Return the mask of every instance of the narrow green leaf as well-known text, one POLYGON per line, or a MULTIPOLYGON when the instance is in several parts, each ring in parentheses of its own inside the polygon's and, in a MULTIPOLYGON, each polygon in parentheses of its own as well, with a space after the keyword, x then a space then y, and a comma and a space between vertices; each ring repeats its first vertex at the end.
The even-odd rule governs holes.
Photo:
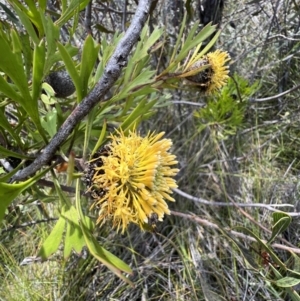
POLYGON ((17 103, 22 104, 23 102, 22 96, 18 93, 12 87, 12 85, 8 84, 8 83, 0 74, 0 91, 6 95, 9 98, 17 102, 17 103))
POLYGON ((13 23, 19 26, 20 26, 20 22, 19 21, 16 17, 14 13, 6 6, 2 3, 0 3, 0 5, 5 13, 6 13, 7 18, 13 23))
POLYGON ((1 109, 0 110, 0 127, 1 127, 7 131, 13 138, 17 143, 20 147, 22 144, 22 143, 19 135, 8 121, 7 118, 1 109))
POLYGON ((22 49, 22 45, 21 42, 19 38, 19 33, 17 33, 15 29, 13 29, 11 30, 12 44, 12 49, 14 53, 21 53, 22 49))
POLYGON ((102 144, 106 134, 106 130, 107 126, 106 121, 104 121, 103 124, 102 128, 101 133, 97 142, 91 154, 91 158, 93 156, 100 147, 102 144))
POLYGON ((82 98, 83 93, 82 84, 79 76, 74 63, 71 56, 64 46, 61 43, 57 42, 57 45, 62 58, 64 62, 66 68, 69 74, 72 79, 76 89, 77 95, 77 101, 79 102, 81 101, 83 97, 82 98))
POLYGON ((207 53, 213 46, 217 40, 220 35, 221 31, 217 31, 217 32, 214 36, 210 41, 198 55, 201 56, 207 53))
POLYGON ((105 265, 118 276, 125 281, 131 285, 133 285, 131 281, 122 274, 121 271, 129 273, 133 273, 130 267, 117 257, 108 251, 101 247, 94 237, 92 235, 86 223, 86 220, 83 214, 80 203, 80 180, 77 180, 76 191, 76 206, 82 231, 88 248, 92 255, 101 262, 105 265))
POLYGON ((138 105, 133 111, 124 121, 121 126, 121 128, 125 131, 129 130, 127 129, 132 129, 132 128, 136 123, 136 127, 146 114, 148 114, 152 108, 157 102, 157 100, 155 99, 151 101, 149 101, 148 102, 147 97, 145 97, 141 99, 138 105))
POLYGON ((7 157, 9 156, 22 159, 30 159, 30 157, 14 152, 0 145, 0 157, 7 157))
POLYGON ((22 50, 24 63, 25 69, 26 77, 28 81, 31 79, 31 70, 33 58, 33 52, 31 47, 30 36, 26 33, 19 33, 20 37, 20 40, 22 44, 22 50))
POLYGON ((278 265, 284 270, 286 270, 286 266, 285 265, 277 256, 269 245, 265 243, 255 234, 250 230, 244 227, 238 226, 234 228, 238 230, 246 233, 256 239, 256 240, 264 250, 266 250, 270 255, 274 262, 278 265))
POLYGON ((57 114, 56 110, 51 110, 53 111, 48 112, 41 121, 41 124, 43 128, 47 131, 51 138, 56 134, 57 130, 57 114))
MULTIPOLYGON (((73 250, 78 253, 82 252, 82 248, 86 245, 84 237, 81 228, 73 223, 69 221, 67 223, 67 228, 66 235, 64 243, 64 259, 68 258, 71 254, 72 250, 73 250)), ((75 211, 76 216, 77 214, 76 209, 75 211)))
POLYGON ((174 61, 179 49, 179 45, 183 42, 182 41, 183 32, 186 27, 187 13, 184 13, 184 15, 181 26, 179 34, 178 34, 176 43, 174 47, 173 52, 171 57, 170 62, 172 62, 174 61))
POLYGON ((82 93, 82 97, 85 97, 87 93, 88 89, 88 85, 90 76, 94 68, 95 64, 98 54, 100 46, 99 43, 97 46, 91 35, 89 35, 86 39, 83 46, 81 62, 80 73, 80 80, 81 78, 83 92, 82 93))
POLYGON ((41 10, 42 13, 46 13, 45 12, 47 5, 47 0, 38 0, 39 4, 39 6, 41 10))
POLYGON ((44 35, 44 30, 41 19, 41 16, 37 8, 36 4, 34 0, 25 0, 25 1, 28 6, 27 15, 35 26, 39 33, 41 37, 44 35))
POLYGON ((72 18, 78 9, 82 10, 88 4, 90 0, 72 0, 69 5, 70 6, 66 7, 66 2, 63 3, 63 13, 61 16, 55 23, 60 27, 66 23, 70 18, 72 18))
POLYGON ((272 234, 270 239, 268 242, 269 244, 280 234, 287 229, 290 224, 292 220, 290 216, 288 214, 279 212, 274 212, 273 215, 273 219, 272 234))
POLYGON ((41 256, 43 260, 45 260, 58 250, 58 248, 62 240, 63 233, 64 233, 65 226, 66 220, 62 217, 61 216, 52 230, 49 236, 47 237, 38 253, 38 256, 41 256))
POLYGON ((27 15, 27 14, 22 11, 14 2, 13 4, 14 10, 15 10, 20 19, 21 23, 25 28, 27 32, 30 36, 35 44, 38 44, 40 41, 38 37, 34 27, 30 19, 27 15))
POLYGON ((0 222, 1 222, 5 214, 6 209, 15 198, 20 195, 21 192, 28 188, 32 185, 48 171, 49 169, 46 170, 38 174, 34 177, 28 180, 21 183, 15 184, 9 184, 1 182, 0 183, 0 222))
POLYGON ((285 277, 275 281, 273 282, 279 287, 292 287, 298 285, 300 283, 300 279, 292 277, 287 277, 289 276, 285 277))
POLYGON ((33 102, 38 102, 38 99, 40 95, 42 82, 43 78, 43 73, 45 61, 45 45, 44 41, 41 41, 41 43, 35 47, 33 57, 33 66, 32 87, 32 98, 33 102))
POLYGON ((110 29, 109 29, 103 25, 98 23, 95 25, 95 27, 96 29, 101 32, 108 33, 114 33, 116 32, 112 30, 110 29))
POLYGON ((185 41, 182 49, 176 58, 176 62, 180 62, 183 59, 187 57, 189 51, 205 40, 215 32, 216 28, 216 26, 214 25, 212 26, 210 22, 209 24, 204 27, 195 37, 190 36, 190 33, 187 40, 185 41))
POLYGON ((57 45, 56 43, 59 39, 59 27, 53 23, 53 22, 50 16, 44 16, 41 12, 41 16, 43 24, 45 31, 46 40, 47 44, 46 51, 47 49, 47 56, 44 69, 44 74, 48 74, 50 70, 54 63, 55 55, 55 53, 57 45))
POLYGON ((26 99, 31 99, 29 91, 27 79, 25 74, 21 57, 21 53, 13 53, 11 47, 8 43, 6 39, 4 39, 3 35, 0 35, 0 53, 6 53, 0 56, 0 67, 4 73, 8 75, 18 87, 22 95, 26 99))

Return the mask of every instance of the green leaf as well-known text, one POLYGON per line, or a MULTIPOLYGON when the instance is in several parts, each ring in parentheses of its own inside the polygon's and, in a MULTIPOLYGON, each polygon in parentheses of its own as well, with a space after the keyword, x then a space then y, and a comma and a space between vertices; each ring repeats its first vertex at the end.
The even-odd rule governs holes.
POLYGON ((63 233, 65 228, 65 223, 66 223, 65 219, 61 216, 52 230, 49 236, 47 237, 38 253, 38 256, 41 256, 43 260, 45 260, 51 255, 56 252, 62 240, 63 233))
POLYGON ((80 72, 80 77, 82 84, 82 97, 85 97, 87 93, 88 89, 88 85, 90 76, 94 68, 95 64, 98 54, 100 46, 99 44, 97 45, 93 39, 91 35, 89 35, 86 39, 83 46, 81 63, 80 72))
POLYGON ((80 182, 81 181, 77 180, 76 191, 76 206, 80 224, 82 229, 86 244, 89 250, 93 256, 105 265, 118 276, 125 281, 131 285, 134 284, 120 272, 123 271, 128 273, 132 273, 130 267, 117 257, 108 251, 101 247, 97 241, 92 235, 90 230, 86 222, 86 219, 83 214, 80 203, 80 182))
POLYGON ((82 231, 78 222, 78 215, 76 210, 74 206, 70 206, 72 207, 67 208, 67 210, 62 213, 62 216, 66 219, 67 223, 67 229, 65 237, 64 246, 64 257, 65 259, 69 257, 71 253, 72 249, 73 250, 78 253, 82 252, 82 248, 86 245, 84 237, 82 231))
POLYGON ((9 184, 1 182, 0 183, 0 222, 1 222, 5 214, 5 212, 7 208, 15 198, 19 196, 22 192, 31 186, 49 170, 49 169, 46 170, 38 174, 34 177, 28 180, 21 183, 15 184, 9 184))
POLYGON ((57 54, 55 57, 56 46, 57 48, 56 43, 59 39, 59 27, 53 23, 53 22, 50 16, 45 16, 41 13, 42 20, 45 31, 46 40, 47 44, 47 55, 44 70, 44 74, 48 74, 51 68, 55 62, 57 58, 57 54))
POLYGON ((134 64, 141 60, 146 56, 148 56, 148 51, 151 46, 152 46, 152 41, 153 43, 155 42, 155 38, 154 38, 158 32, 157 29, 154 34, 154 37, 152 33, 152 37, 151 40, 148 45, 148 39, 150 39, 150 37, 148 37, 148 24, 146 24, 143 28, 141 33, 140 36, 140 40, 137 44, 136 49, 133 55, 132 60, 134 64))
MULTIPOLYGON (((85 8, 85 7, 89 2, 91 0, 72 0, 67 8, 65 9, 63 9, 63 13, 61 16, 55 23, 60 27, 66 23, 70 18, 72 18, 77 11, 77 10, 81 10, 85 8)), ((63 5, 64 8, 65 8, 64 6, 66 5, 63 5)))
POLYGON ((20 40, 22 44, 22 50, 24 63, 25 69, 26 77, 28 81, 31 79, 31 70, 33 58, 33 52, 31 48, 30 36, 26 33, 19 33, 20 37, 20 40))
POLYGON ((56 110, 51 110, 53 111, 48 112, 45 116, 41 121, 42 127, 47 131, 51 138, 56 134, 57 130, 57 114, 56 110))
POLYGON ((270 239, 268 242, 269 244, 281 233, 287 229, 290 224, 292 220, 290 216, 288 214, 281 212, 273 212, 273 219, 272 234, 270 239))
POLYGON ((109 29, 103 25, 98 23, 95 25, 95 27, 96 29, 101 32, 108 33, 115 33, 115 31, 109 29))
MULTIPOLYGON (((31 21, 27 14, 25 13, 13 2, 12 5, 13 7, 20 19, 21 23, 25 28, 27 32, 28 33, 35 44, 39 44, 40 41, 38 37, 32 22, 31 21)), ((25 6, 24 9, 26 9, 25 6)))
POLYGON ((22 144, 22 143, 18 134, 14 128, 11 125, 8 121, 7 118, 1 109, 0 110, 0 127, 1 127, 7 131, 13 138, 17 143, 20 147, 22 144))
MULTIPOLYGON (((198 30, 199 22, 196 22, 189 32, 188 36, 187 37, 184 42, 180 51, 177 56, 177 48, 179 48, 180 43, 183 43, 181 42, 182 36, 181 38, 182 32, 180 32, 180 34, 177 39, 176 45, 171 58, 169 66, 166 68, 162 74, 165 74, 169 72, 174 72, 180 62, 188 57, 189 51, 196 47, 199 47, 200 44, 211 35, 216 31, 216 25, 211 25, 211 23, 207 24, 197 35, 195 35, 197 28, 198 30)), ((209 49, 208 48, 212 47, 212 43, 209 43, 206 48, 207 51, 209 49)), ((217 32, 217 36, 214 37, 213 40, 217 39, 218 34, 217 32)), ((186 17, 185 15, 184 22, 186 22, 186 17)))
POLYGON ((2 3, 0 3, 0 5, 5 13, 6 13, 6 17, 13 23, 19 26, 20 26, 20 22, 19 22, 18 18, 16 18, 15 14, 6 6, 2 3))
POLYGON ((300 279, 295 278, 293 277, 289 277, 287 276, 273 282, 279 287, 292 287, 298 285, 300 283, 300 279))
POLYGON ((71 56, 64 46, 61 43, 57 42, 57 45, 60 53, 65 65, 67 70, 69 74, 72 79, 76 89, 77 95, 77 99, 79 103, 81 101, 83 97, 82 96, 83 94, 82 83, 79 76, 74 63, 71 56))
POLYGON ((30 159, 30 157, 24 155, 11 151, 4 147, 0 145, 0 157, 7 157, 9 156, 22 159, 30 159))
POLYGON ((38 9, 34 0, 25 0, 25 1, 28 6, 27 15, 30 19, 33 24, 34 24, 40 35, 41 36, 45 35, 44 34, 44 30, 41 19, 41 15, 38 9))
POLYGON ((104 120, 103 125, 100 136, 99 137, 97 143, 96 143, 94 148, 91 154, 91 157, 95 154, 98 149, 99 149, 103 142, 105 137, 107 125, 106 120, 105 122, 104 120))
POLYGON ((11 48, 6 39, 0 33, 0 53, 5 54, 0 56, 0 68, 3 72, 9 76, 18 87, 24 99, 31 99, 28 87, 28 83, 24 71, 21 55, 20 53, 14 53, 11 48))
POLYGON ((134 78, 133 78, 126 84, 121 87, 121 91, 119 93, 112 97, 111 101, 115 102, 127 97, 131 94, 133 90, 137 91, 144 86, 148 86, 154 83, 155 82, 154 75, 156 73, 148 68, 141 72, 134 78))
POLYGON ((41 10, 42 13, 46 13, 45 12, 47 5, 47 0, 38 0, 39 4, 39 6, 41 10))
POLYGON ((32 86, 32 96, 33 102, 37 102, 40 95, 43 76, 43 73, 45 61, 45 45, 44 41, 41 41, 41 43, 35 47, 33 57, 33 65, 32 86))
POLYGON ((111 42, 108 43, 104 38, 101 44, 101 53, 103 53, 101 59, 94 76, 93 77, 93 86, 98 82, 104 71, 106 65, 116 47, 120 40, 123 36, 123 34, 115 34, 111 42))
POLYGON ((215 43, 220 35, 221 31, 218 31, 210 41, 198 55, 201 56, 207 53, 215 43))
POLYGON ((21 104, 23 101, 22 96, 13 89, 13 85, 10 85, 0 74, 0 91, 6 95, 9 98, 21 104))
POLYGON ((145 96, 143 99, 141 99, 136 107, 131 113, 131 114, 127 116, 123 123, 122 122, 121 128, 125 131, 130 128, 136 123, 137 124, 140 122, 143 117, 144 114, 148 113, 151 109, 157 102, 157 100, 155 99, 149 102, 145 96))
POLYGON ((20 40, 19 37, 19 33, 15 32, 17 31, 13 29, 11 31, 12 44, 12 48, 14 53, 21 53, 22 49, 22 45, 20 40))
POLYGON ((1 76, 0 85, 0 90, 8 93, 7 96, 11 95, 15 101, 18 101, 27 112, 36 126, 40 134, 44 139, 46 141, 43 130, 41 127, 40 122, 38 108, 38 102, 32 99, 29 91, 27 79, 26 75, 24 71, 24 64, 22 58, 21 53, 18 52, 14 53, 11 48, 6 38, 4 38, 5 34, 3 32, 2 35, 0 29, 0 53, 5 53, 5 55, 0 56, 0 68, 6 75, 10 77, 21 93, 22 97, 21 97, 6 83, 5 85, 5 81, 1 76))
POLYGON ((259 243, 261 247, 269 253, 273 261, 278 265, 285 271, 286 270, 286 266, 285 265, 277 256, 269 245, 265 243, 255 234, 250 230, 244 227, 238 226, 234 228, 238 230, 238 231, 242 231, 256 239, 257 242, 259 243))

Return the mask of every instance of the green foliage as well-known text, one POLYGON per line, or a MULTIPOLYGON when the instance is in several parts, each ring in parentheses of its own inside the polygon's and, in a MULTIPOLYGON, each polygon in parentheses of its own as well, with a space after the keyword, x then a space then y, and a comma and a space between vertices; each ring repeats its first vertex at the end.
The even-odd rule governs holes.
MULTIPOLYGON (((268 273, 263 276, 265 282, 269 282, 273 284, 281 289, 286 292, 293 301, 299 301, 300 297, 297 292, 292 287, 300 283, 299 257, 293 254, 294 260, 295 261, 292 269, 288 267, 288 262, 284 263, 276 254, 274 250, 271 246, 271 242, 283 232, 287 229, 291 222, 291 217, 285 213, 281 212, 273 212, 273 218, 272 233, 271 237, 267 243, 265 242, 257 235, 250 230, 244 227, 236 227, 236 229, 245 232, 256 240, 261 250, 265 250, 266 254, 270 255, 271 261, 267 263, 271 269, 268 273)), ((257 269, 257 265, 253 268, 257 269)))
POLYGON ((226 139, 230 136, 235 135, 237 131, 243 128, 245 121, 245 112, 249 102, 249 98, 258 90, 258 84, 257 82, 252 85, 249 85, 248 81, 234 74, 234 78, 230 78, 227 84, 217 96, 208 98, 207 105, 203 108, 197 110, 194 114, 198 127, 198 131, 201 131, 206 128, 210 128, 216 135, 217 139, 226 139))
MULTIPOLYGON (((80 59, 78 59, 78 49, 70 44, 59 41, 59 34, 61 27, 73 17, 75 23, 80 10, 90 1, 81 1, 75 0, 62 2, 62 14, 55 23, 49 15, 45 15, 46 1, 39 1, 39 8, 34 1, 27 0, 26 6, 18 1, 9 1, 24 27, 26 32, 21 34, 14 29, 0 28, 0 51, 7 54, 0 59, 0 92, 1 120, 0 125, 3 136, 7 136, 6 141, 7 147, 0 147, 1 157, 29 158, 25 155, 30 151, 36 152, 39 147, 43 147, 56 133, 58 128, 68 116, 75 99, 63 101, 56 99, 52 88, 43 82, 49 72, 59 69, 63 65, 73 80, 76 90, 77 103, 81 101, 89 92, 101 75, 104 69, 104 64, 112 53, 114 47, 106 47, 108 43, 103 42, 102 54, 106 61, 102 64, 102 68, 95 73, 95 63, 99 56, 100 45, 89 35, 84 42, 80 59), (5 113, 9 106, 12 107, 18 124, 17 131, 7 119, 5 113), (15 148, 17 153, 6 148, 15 148), (43 94, 43 87, 46 94, 43 94)), ((127 281, 118 269, 131 272, 127 266, 99 245, 91 235, 93 229, 91 220, 87 217, 82 216, 80 225, 76 211, 71 204, 68 196, 63 193, 61 187, 57 183, 59 177, 52 172, 52 180, 55 184, 57 197, 60 201, 57 205, 60 215, 57 223, 50 234, 41 247, 40 255, 44 260, 57 251, 62 241, 64 246, 64 258, 68 258, 72 251, 80 252, 84 246, 90 247, 93 255, 105 264, 122 278, 127 281)), ((91 137, 100 129, 103 134, 105 133, 99 125, 98 121, 106 118, 111 122, 121 123, 126 128, 141 120, 141 116, 151 113, 151 109, 159 98, 150 96, 154 89, 145 89, 137 97, 133 97, 133 93, 130 101, 116 107, 115 103, 127 96, 131 90, 136 90, 139 85, 149 82, 150 77, 153 77, 153 72, 146 72, 140 77, 137 71, 132 70, 130 85, 123 96, 108 100, 104 106, 96 108, 91 114, 94 118, 82 123, 78 128, 73 147, 78 152, 83 152, 80 137, 84 136, 85 145, 83 150, 87 153, 96 144, 91 137), (137 103, 141 104, 138 112, 136 108, 137 103), (109 111, 111 115, 107 118, 109 111)), ((0 219, 2 220, 8 207, 23 192, 28 194, 31 203, 35 198, 28 189, 35 184, 49 169, 49 168, 23 183, 15 184, 0 183, 3 200, 0 207, 0 219)), ((140 42, 149 47, 158 39, 162 32, 158 31, 146 44, 147 30, 140 42)), ((41 201, 47 202, 52 192, 44 188, 44 193, 39 195, 41 201)), ((60 147, 63 153, 69 149, 74 140, 69 139, 60 147)), ((17 168, 2 178, 3 183, 21 167, 17 168)), ((148 54, 144 52, 142 64, 150 58, 148 54)), ((141 58, 131 65, 134 69, 140 62, 141 58)), ((144 67, 139 64, 140 71, 144 67)))
MULTIPOLYGON (((5 215, 7 208, 15 198, 19 196, 23 191, 30 187, 39 179, 45 174, 47 170, 42 172, 30 179, 21 183, 15 184, 8 184, 0 181, 0 196, 1 200, 0 205, 0 223, 1 223, 5 215)), ((6 178, 2 178, 3 181, 6 178)))
MULTIPOLYGON (((24 28, 24 33, 20 33, 15 29, 0 27, 0 51, 7 54, 0 59, 0 100, 1 112, 0 131, 6 139, 6 147, 0 146, 0 153, 3 158, 12 157, 26 159, 29 152, 35 153, 46 145, 55 135, 61 124, 63 124, 76 103, 80 103, 96 84, 103 73, 105 67, 122 35, 116 34, 112 41, 103 40, 99 45, 91 35, 87 36, 81 49, 61 40, 59 34, 64 24, 70 25, 69 36, 72 37, 77 26, 80 12, 89 2, 76 0, 62 1, 62 13, 55 22, 46 12, 46 1, 38 1, 38 7, 35 1, 29 0, 24 4, 13 0, 9 2, 24 28), (49 72, 65 69, 73 81, 76 92, 67 99, 60 99, 55 96, 55 89, 44 82, 49 72), (12 110, 17 127, 6 120, 6 110, 12 110), (96 60, 101 61, 96 67, 96 60)), ((149 65, 151 54, 150 50, 163 34, 163 30, 157 27, 149 34, 149 26, 145 26, 138 43, 123 73, 112 90, 112 95, 91 111, 86 121, 79 123, 75 131, 60 147, 61 158, 68 158, 70 150, 86 159, 91 151, 95 152, 105 141, 108 133, 107 126, 121 127, 124 131, 134 128, 142 121, 150 117, 161 104, 165 105, 169 95, 159 94, 154 72, 149 65)), ((71 200, 75 198, 65 194, 58 183, 61 177, 53 172, 52 167, 46 169, 27 181, 17 184, 9 184, 3 183, 21 168, 22 164, 2 178, 1 189, 6 198, 0 207, 0 220, 4 217, 6 210, 22 192, 29 198, 29 203, 35 201, 37 196, 40 202, 53 201, 53 194, 57 197, 56 208, 59 213, 58 221, 40 249, 39 256, 45 260, 58 250, 63 243, 63 258, 68 259, 73 251, 79 253, 85 245, 95 257, 125 281, 131 283, 121 272, 131 273, 131 269, 124 263, 101 246, 92 235, 93 229, 92 220, 83 214, 80 205, 80 193, 77 194, 77 208, 73 206, 71 200), (51 168, 50 178, 56 189, 44 189, 35 196, 37 182, 51 168)), ((72 182, 74 171, 68 168, 68 183, 72 182)), ((200 35, 186 51, 185 53, 198 42, 200 35)))

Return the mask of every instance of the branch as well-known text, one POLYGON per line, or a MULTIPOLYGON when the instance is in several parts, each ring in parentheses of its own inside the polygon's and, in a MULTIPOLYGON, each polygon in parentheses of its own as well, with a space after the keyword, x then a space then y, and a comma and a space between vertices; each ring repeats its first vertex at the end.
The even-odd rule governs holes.
POLYGON ((264 98, 256 99, 251 99, 252 102, 262 102, 266 101, 273 100, 277 99, 283 96, 296 90, 300 88, 300 85, 297 85, 290 89, 279 94, 272 96, 264 98))
MULTIPOLYGON (((189 200, 203 204, 211 206, 220 206, 233 207, 231 206, 238 207, 258 207, 266 209, 275 212, 283 212, 273 207, 295 207, 291 204, 271 204, 251 203, 240 203, 218 202, 210 201, 190 195, 178 189, 173 189, 173 191, 189 200)), ((300 212, 284 212, 290 216, 300 216, 300 212)))
MULTIPOLYGON (((216 224, 209 221, 205 219, 200 218, 197 216, 189 214, 186 214, 181 212, 171 211, 171 215, 182 217, 190 220, 202 225, 203 226, 223 232, 224 231, 235 236, 236 237, 242 238, 242 239, 254 242, 257 242, 255 238, 247 235, 243 233, 235 231, 229 228, 221 228, 216 224)), ((271 246, 274 248, 280 249, 295 253, 300 254, 300 248, 298 248, 292 245, 290 246, 279 244, 274 242, 271 246)), ((267 241, 263 240, 262 241, 267 244, 267 241)))
POLYGON ((73 111, 69 117, 65 121, 59 130, 50 142, 44 149, 40 155, 27 167, 21 170, 10 179, 10 182, 19 181, 25 179, 33 174, 49 162, 62 143, 64 142, 71 133, 77 124, 89 113, 96 104, 100 102, 119 77, 122 69, 127 63, 127 59, 134 45, 138 40, 143 27, 149 14, 150 6, 153 0, 140 0, 134 16, 128 29, 124 36, 120 41, 108 63, 102 76, 93 90, 82 101, 73 111))

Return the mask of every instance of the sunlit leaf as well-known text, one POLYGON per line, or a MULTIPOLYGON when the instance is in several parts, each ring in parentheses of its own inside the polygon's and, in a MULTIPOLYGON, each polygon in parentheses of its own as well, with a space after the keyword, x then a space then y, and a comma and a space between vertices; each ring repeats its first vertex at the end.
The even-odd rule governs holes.
POLYGON ((271 237, 268 242, 269 243, 270 243, 281 233, 287 229, 290 224, 292 220, 290 216, 288 214, 281 212, 273 212, 273 220, 272 233, 271 237))
POLYGON ((57 251, 60 244, 62 240, 62 238, 64 231, 66 222, 64 218, 60 217, 50 234, 46 239, 42 245, 38 253, 38 256, 40 256, 45 260, 51 255, 57 251))
POLYGON ((38 174, 32 178, 28 180, 21 183, 15 184, 11 184, 0 182, 0 222, 1 222, 5 214, 5 212, 7 208, 15 198, 19 196, 21 193, 32 185, 48 171, 48 169, 38 174))
POLYGON ((100 46, 99 44, 97 45, 93 39, 91 35, 89 35, 85 41, 83 47, 81 61, 80 73, 80 77, 82 84, 82 97, 85 97, 87 93, 88 89, 88 85, 90 76, 95 66, 95 64, 98 54, 100 46))
POLYGON ((300 283, 300 279, 292 277, 284 277, 278 280, 274 281, 274 285, 275 284, 280 287, 290 287, 298 285, 300 283))
POLYGON ((40 41, 33 25, 33 24, 30 19, 25 12, 24 12, 17 6, 15 2, 13 2, 12 6, 13 4, 14 9, 19 17, 22 24, 25 28, 27 32, 32 39, 35 44, 38 44, 40 41))
POLYGON ((129 284, 133 285, 131 281, 123 275, 121 271, 128 272, 126 273, 131 273, 132 271, 129 266, 120 259, 108 251, 103 248, 96 240, 91 233, 87 224, 86 223, 86 219, 83 214, 80 203, 80 192, 79 185, 80 181, 78 179, 76 187, 76 206, 81 227, 87 246, 92 255, 101 262, 105 265, 118 276, 129 284))
POLYGON ((44 41, 41 41, 41 43, 35 47, 33 57, 33 65, 32 86, 32 98, 34 102, 37 102, 40 95, 41 87, 42 83, 44 66, 45 62, 45 45, 44 41))
POLYGON ((55 23, 60 27, 64 24, 71 18, 72 18, 77 10, 81 10, 85 8, 85 7, 89 2, 91 0, 71 0, 69 6, 63 5, 63 13, 61 16, 55 23))
POLYGON ((52 137, 56 134, 57 130, 57 115, 56 110, 51 110, 53 111, 48 112, 41 120, 42 127, 47 131, 50 136, 51 137, 52 137))
POLYGON ((65 236, 64 245, 64 258, 68 258, 70 255, 72 250, 76 251, 77 253, 81 252, 83 247, 86 245, 84 237, 81 229, 79 225, 77 213, 75 207, 71 206, 69 208, 65 208, 65 210, 62 214, 62 216, 66 219, 67 223, 67 228, 65 236))

